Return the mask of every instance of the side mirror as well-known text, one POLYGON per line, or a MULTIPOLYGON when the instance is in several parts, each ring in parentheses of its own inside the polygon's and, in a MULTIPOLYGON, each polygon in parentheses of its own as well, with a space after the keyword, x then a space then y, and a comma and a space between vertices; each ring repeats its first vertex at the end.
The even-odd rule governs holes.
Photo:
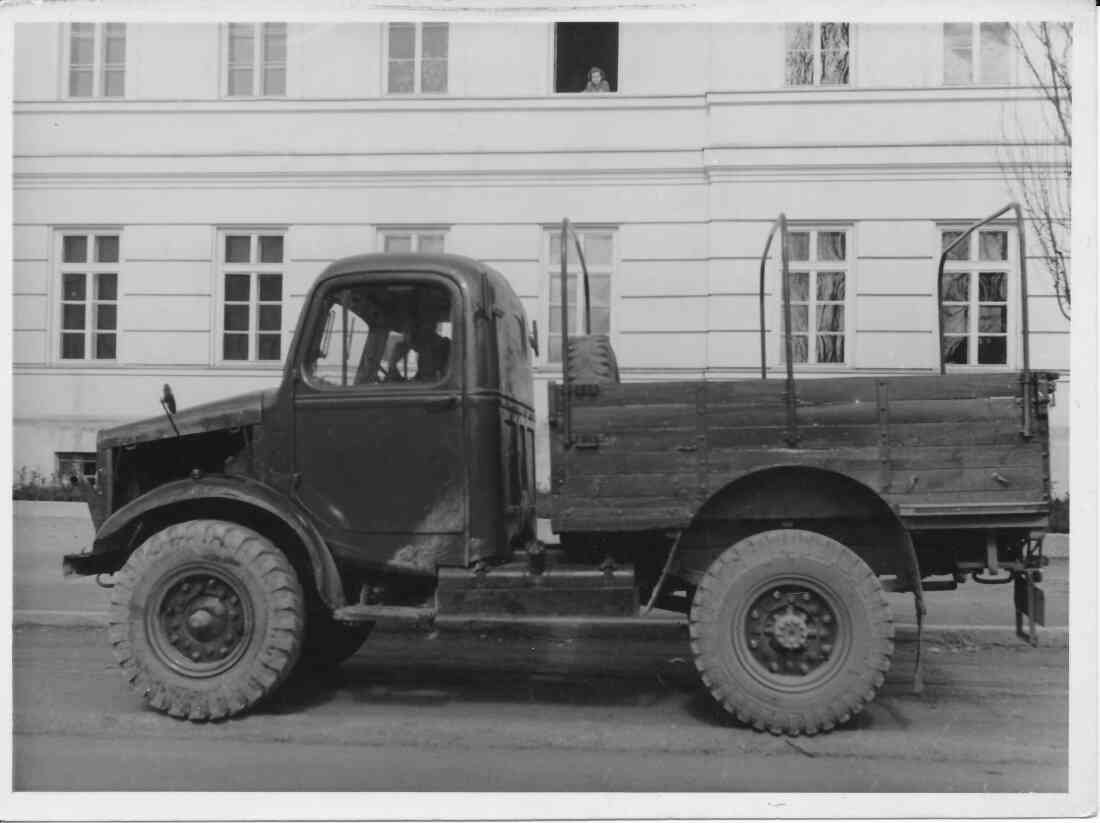
POLYGON ((163 386, 163 391, 161 401, 160 400, 162 406, 169 415, 175 415, 177 409, 176 402, 172 391, 170 385, 166 383, 163 386))
POLYGON ((539 346, 539 337, 537 320, 532 320, 532 326, 528 341, 531 348, 537 357, 540 353, 539 346))

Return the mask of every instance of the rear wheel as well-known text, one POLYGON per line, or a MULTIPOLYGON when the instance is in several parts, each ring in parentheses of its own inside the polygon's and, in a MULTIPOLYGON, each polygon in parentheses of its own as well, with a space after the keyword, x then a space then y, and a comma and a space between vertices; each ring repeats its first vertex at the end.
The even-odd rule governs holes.
POLYGON ((276 689, 285 680, 299 656, 305 625, 305 603, 300 582, 285 555, 263 536, 250 529, 225 521, 195 520, 177 524, 152 536, 134 552, 117 576, 111 602, 109 635, 116 656, 131 685, 154 708, 173 716, 197 721, 216 720, 244 712, 276 689))
POLYGON ((894 634, 891 613, 878 578, 862 559, 843 545, 820 534, 798 530, 778 530, 754 535, 730 547, 712 563, 696 592, 691 612, 691 640, 697 667, 715 699, 737 720, 776 734, 815 734, 845 722, 872 701, 890 666, 894 634))

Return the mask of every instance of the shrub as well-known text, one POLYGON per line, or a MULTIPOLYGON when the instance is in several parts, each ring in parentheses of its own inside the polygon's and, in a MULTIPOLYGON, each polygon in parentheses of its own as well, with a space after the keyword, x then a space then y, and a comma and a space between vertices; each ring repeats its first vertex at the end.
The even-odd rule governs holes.
POLYGON ((36 470, 32 470, 22 467, 18 472, 16 479, 13 485, 13 500, 64 501, 70 501, 81 502, 85 500, 81 487, 75 484, 66 483, 56 474, 48 478, 36 470))

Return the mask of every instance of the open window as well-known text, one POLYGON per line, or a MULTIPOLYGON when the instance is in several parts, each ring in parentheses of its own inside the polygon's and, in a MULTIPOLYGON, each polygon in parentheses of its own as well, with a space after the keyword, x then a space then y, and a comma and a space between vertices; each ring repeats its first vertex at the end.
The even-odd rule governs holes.
POLYGON ((306 379, 317 388, 342 388, 372 384, 419 383, 437 383, 448 375, 452 358, 453 325, 451 315, 452 303, 449 291, 441 284, 372 281, 335 288, 325 296, 325 310, 303 369, 306 379))
POLYGON ((556 23, 555 28, 555 89, 556 93, 613 92, 618 91, 618 64, 619 24, 612 22, 585 22, 581 23, 556 23))

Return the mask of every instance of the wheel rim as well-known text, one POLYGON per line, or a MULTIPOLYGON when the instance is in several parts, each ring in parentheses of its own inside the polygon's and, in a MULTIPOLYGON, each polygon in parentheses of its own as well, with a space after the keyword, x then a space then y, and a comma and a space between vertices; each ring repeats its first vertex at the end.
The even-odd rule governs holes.
POLYGON ((832 678, 843 665, 851 644, 851 630, 849 616, 840 598, 828 587, 814 579, 798 576, 784 576, 771 579, 757 586, 744 601, 746 606, 736 611, 731 628, 731 639, 735 654, 743 666, 761 683, 769 688, 785 692, 802 692, 812 690, 832 678))
POLYGON ((193 564, 182 568, 164 579, 154 590, 146 614, 146 632, 152 647, 163 662, 175 671, 190 677, 213 677, 231 668, 242 656, 248 647, 253 625, 252 609, 242 582, 222 568, 209 564, 193 564))

